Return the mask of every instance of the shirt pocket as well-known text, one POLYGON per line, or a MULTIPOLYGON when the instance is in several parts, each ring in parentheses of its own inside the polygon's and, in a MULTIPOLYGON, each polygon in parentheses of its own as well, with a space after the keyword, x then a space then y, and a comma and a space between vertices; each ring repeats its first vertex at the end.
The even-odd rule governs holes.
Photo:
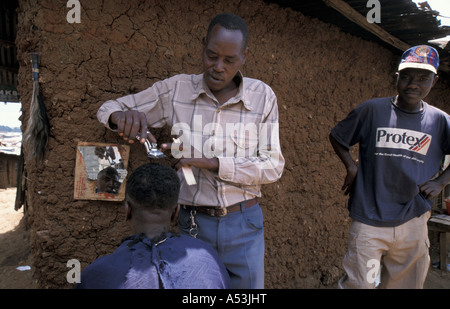
MULTIPOLYGON (((253 157, 257 156, 258 147, 259 143, 259 133, 257 127, 254 123, 250 123, 243 126, 234 125, 236 126, 231 130, 228 129, 226 132, 227 146, 232 148, 234 157, 253 157)), ((226 150, 229 151, 229 149, 226 150)))

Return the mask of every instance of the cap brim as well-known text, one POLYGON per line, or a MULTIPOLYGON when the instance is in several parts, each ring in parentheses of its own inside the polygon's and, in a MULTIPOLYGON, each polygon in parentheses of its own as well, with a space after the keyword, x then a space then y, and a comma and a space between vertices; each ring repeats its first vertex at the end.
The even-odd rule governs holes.
POLYGON ((404 69, 411 68, 422 69, 430 71, 436 74, 437 74, 437 71, 435 67, 429 64, 419 63, 415 63, 410 62, 406 63, 401 63, 399 66, 398 71, 400 71, 404 69))

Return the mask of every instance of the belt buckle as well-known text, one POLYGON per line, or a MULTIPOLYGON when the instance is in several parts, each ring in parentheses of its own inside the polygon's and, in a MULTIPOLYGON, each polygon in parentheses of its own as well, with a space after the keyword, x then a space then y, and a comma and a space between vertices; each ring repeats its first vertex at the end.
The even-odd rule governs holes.
POLYGON ((226 216, 228 212, 226 207, 222 207, 224 208, 216 209, 215 210, 216 216, 221 217, 222 217, 226 216))

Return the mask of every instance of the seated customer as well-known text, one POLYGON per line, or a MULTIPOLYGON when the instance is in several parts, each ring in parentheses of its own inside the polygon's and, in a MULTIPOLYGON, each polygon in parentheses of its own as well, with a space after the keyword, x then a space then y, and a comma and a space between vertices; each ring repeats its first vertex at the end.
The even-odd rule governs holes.
POLYGON ((126 197, 125 204, 127 220, 130 220, 134 235, 125 239, 116 251, 109 255, 103 256, 96 260, 81 273, 81 283, 76 284, 75 288, 94 289, 135 289, 139 288, 150 289, 217 289, 229 287, 229 276, 223 264, 219 260, 216 252, 207 244, 201 240, 186 236, 174 236, 169 231, 171 221, 177 217, 178 207, 177 203, 180 184, 179 179, 175 171, 168 167, 157 164, 146 164, 137 168, 130 176, 126 184, 126 197))

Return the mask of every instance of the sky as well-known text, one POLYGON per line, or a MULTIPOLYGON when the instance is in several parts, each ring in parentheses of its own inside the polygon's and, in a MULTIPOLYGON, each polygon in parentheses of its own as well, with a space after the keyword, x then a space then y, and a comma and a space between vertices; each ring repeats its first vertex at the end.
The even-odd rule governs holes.
POLYGON ((0 102, 0 125, 12 127, 21 127, 21 122, 17 119, 20 117, 21 113, 21 103, 10 103, 0 102))
MULTIPOLYGON (((20 127, 21 123, 18 119, 21 114, 21 103, 8 103, 0 102, 0 125, 4 125, 12 127, 20 127)), ((450 0, 427 0, 432 10, 439 11, 441 16, 436 18, 441 21, 441 25, 450 26, 450 0)), ((426 0, 411 0, 415 3, 423 2, 426 0)), ((450 40, 450 36, 446 36, 446 40, 450 40)))

